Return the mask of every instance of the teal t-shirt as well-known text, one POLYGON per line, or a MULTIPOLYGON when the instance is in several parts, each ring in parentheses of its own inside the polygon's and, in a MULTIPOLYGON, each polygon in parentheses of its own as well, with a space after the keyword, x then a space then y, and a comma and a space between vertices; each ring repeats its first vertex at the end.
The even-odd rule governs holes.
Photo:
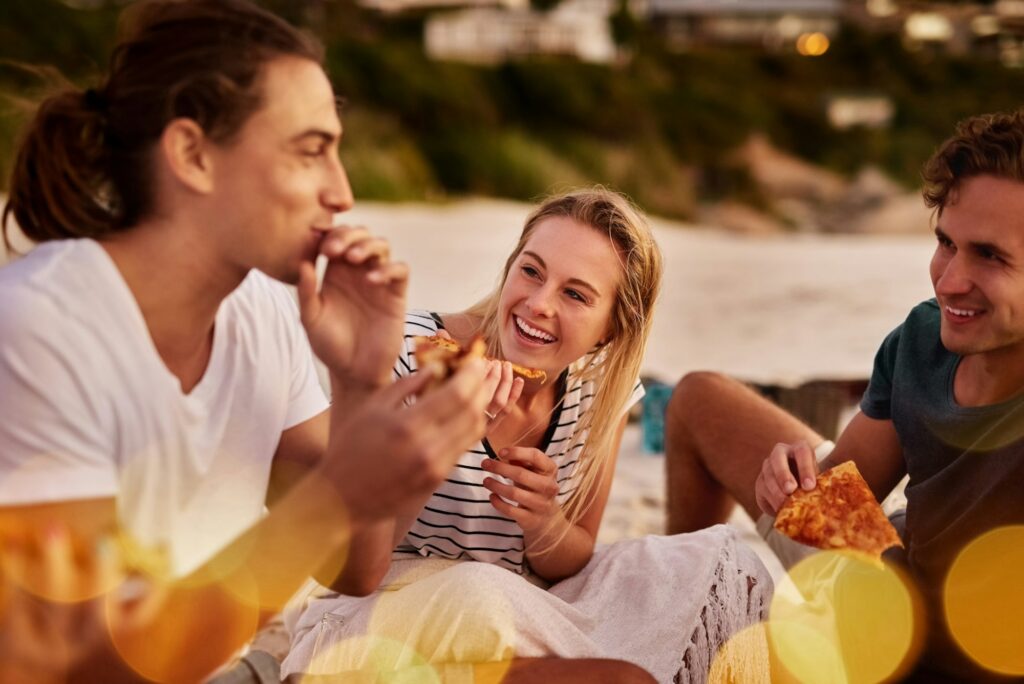
POLYGON ((963 407, 956 404, 952 385, 961 357, 943 347, 940 336, 940 311, 935 299, 918 304, 903 323, 886 338, 876 356, 872 378, 859 407, 870 418, 892 420, 902 448, 909 479, 905 540, 908 564, 932 608, 933 621, 941 614, 941 589, 950 565, 961 548, 984 532, 1003 525, 1024 524, 1024 395, 992 406, 963 407))

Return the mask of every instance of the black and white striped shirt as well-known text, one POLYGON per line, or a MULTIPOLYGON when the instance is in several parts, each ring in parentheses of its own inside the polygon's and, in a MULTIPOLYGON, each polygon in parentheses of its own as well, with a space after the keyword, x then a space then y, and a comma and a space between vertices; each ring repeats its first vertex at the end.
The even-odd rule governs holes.
MULTIPOLYGON (((521 574, 524 570, 524 542, 522 530, 515 521, 501 515, 489 502, 490 492, 482 484, 485 477, 493 476, 480 467, 484 459, 497 457, 485 438, 462 456, 446 480, 432 495, 420 512, 406 536, 394 551, 393 558, 407 558, 413 555, 472 560, 494 563, 521 574)), ((595 387, 592 381, 582 382, 567 371, 558 382, 564 390, 540 447, 558 466, 559 503, 563 505, 574 490, 577 461, 583 445, 583 439, 574 439, 580 416, 591 408, 595 387)), ((401 377, 416 372, 413 336, 434 335, 441 326, 438 317, 426 311, 411 311, 406 315, 405 346, 394 368, 396 376, 401 377)), ((638 381, 627 403, 627 409, 644 395, 642 386, 638 381)))

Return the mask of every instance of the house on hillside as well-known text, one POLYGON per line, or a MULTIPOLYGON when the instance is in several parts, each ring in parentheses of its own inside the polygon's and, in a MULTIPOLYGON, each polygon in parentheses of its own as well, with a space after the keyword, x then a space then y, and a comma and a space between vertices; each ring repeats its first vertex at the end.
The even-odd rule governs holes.
POLYGON ((820 34, 831 40, 838 31, 844 4, 842 0, 640 0, 634 7, 662 33, 671 47, 681 50, 703 45, 748 45, 773 49, 792 48, 802 36, 820 34))
POLYGON ((616 59, 617 50, 611 34, 608 17, 613 7, 611 0, 565 0, 548 13, 525 9, 510 10, 477 8, 448 13, 439 13, 428 18, 424 30, 425 50, 431 59, 460 61, 482 64, 491 64, 534 55, 563 55, 594 63, 609 63, 616 59))

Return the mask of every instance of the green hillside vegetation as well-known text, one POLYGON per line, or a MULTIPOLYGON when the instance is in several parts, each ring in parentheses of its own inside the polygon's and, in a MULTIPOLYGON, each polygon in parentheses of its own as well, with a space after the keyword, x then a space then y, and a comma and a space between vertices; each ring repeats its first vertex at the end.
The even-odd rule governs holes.
MULTIPOLYGON (((345 137, 341 150, 358 198, 393 200, 438 200, 472 193, 529 200, 557 188, 597 181, 625 191, 651 212, 683 218, 691 216, 697 202, 728 197, 757 206, 764 202, 744 171, 729 161, 731 152, 754 132, 764 132, 777 147, 847 175, 867 164, 877 165, 909 188, 916 186, 920 165, 960 118, 981 112, 1019 107, 1022 74, 990 59, 951 58, 929 53, 906 53, 895 36, 871 36, 846 28, 823 58, 807 58, 739 49, 717 49, 684 54, 669 54, 650 30, 619 15, 615 29, 633 58, 620 67, 603 67, 560 58, 540 58, 487 67, 429 61, 422 50, 422 17, 382 19, 344 2, 276 2, 265 3, 295 22, 310 24, 327 46, 328 71, 339 94, 346 98, 345 137), (889 130, 832 131, 824 116, 825 96, 838 92, 879 92, 892 97, 897 115, 889 130)), ((74 10, 54 0, 6 0, 0 34, 0 55, 12 61, 52 64, 77 83, 88 85, 106 59, 121 2, 74 10)), ((0 70, 0 89, 5 95, 0 123, 0 164, 7 179, 15 136, 24 115, 16 103, 25 99, 39 80, 8 66, 0 70)))

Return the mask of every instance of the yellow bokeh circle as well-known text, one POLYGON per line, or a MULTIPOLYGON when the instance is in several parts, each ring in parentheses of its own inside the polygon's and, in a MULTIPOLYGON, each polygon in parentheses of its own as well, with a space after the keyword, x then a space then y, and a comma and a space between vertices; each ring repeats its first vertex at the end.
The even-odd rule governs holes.
POLYGON ((773 656, 792 677, 801 682, 846 682, 850 684, 868 684, 892 678, 905 670, 920 651, 919 602, 902 574, 888 566, 858 554, 831 551, 814 554, 794 566, 780 583, 772 600, 768 632, 773 656))
POLYGON ((773 682, 768 657, 766 627, 765 623, 756 623, 734 634, 718 651, 712 660, 707 679, 707 684, 745 684, 749 682, 773 682))
POLYGON ((1024 651, 1021 641, 1024 630, 1024 586, 1020 581, 1020 569, 1024 563, 1024 526, 1007 526, 987 532, 967 545, 952 564, 945 583, 943 595, 946 618, 953 637, 967 654, 985 668, 1007 675, 1024 675, 1024 651))

